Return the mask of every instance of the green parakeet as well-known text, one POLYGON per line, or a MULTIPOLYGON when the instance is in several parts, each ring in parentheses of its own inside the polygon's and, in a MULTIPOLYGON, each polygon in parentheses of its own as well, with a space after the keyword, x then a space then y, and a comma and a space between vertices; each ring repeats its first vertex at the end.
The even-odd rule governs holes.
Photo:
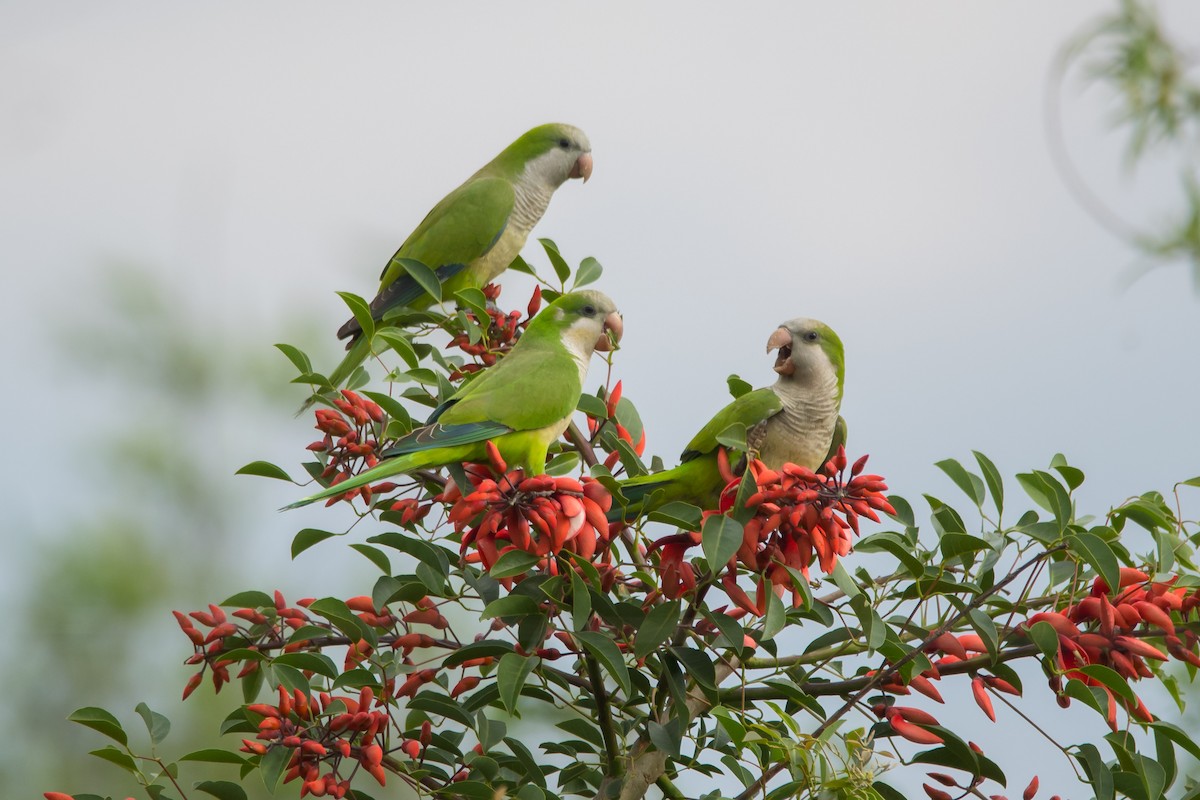
POLYGON ((464 386, 438 408, 425 426, 413 430, 381 455, 386 459, 371 469, 286 507, 297 508, 394 475, 424 468, 486 459, 486 444, 490 439, 510 465, 524 468, 527 474, 543 473, 548 447, 564 432, 577 405, 594 349, 610 350, 612 340, 619 340, 624 326, 612 300, 599 291, 585 290, 562 295, 539 312, 505 358, 464 386))
POLYGON ((780 377, 773 385, 743 394, 717 413, 696 435, 687 446, 677 467, 655 474, 630 478, 621 482, 621 491, 629 503, 624 511, 614 506, 610 519, 633 519, 672 501, 682 501, 712 509, 725 482, 718 467, 718 435, 738 422, 745 427, 749 450, 774 470, 784 463, 794 463, 815 470, 831 457, 845 440, 846 426, 839 414, 844 378, 844 347, 838 335, 824 323, 802 317, 784 323, 769 338, 766 351, 778 350, 774 368, 780 377))
MULTIPOLYGON (((589 179, 593 164, 591 146, 584 132, 567 124, 544 124, 527 132, 440 201, 405 240, 382 271, 380 287, 370 306, 371 318, 379 323, 390 310, 403 308, 424 309, 434 300, 407 272, 400 260, 412 258, 433 270, 442 284, 442 297, 451 301, 455 292, 468 288, 481 288, 502 273, 521 251, 531 230, 542 217, 556 189, 569 178, 589 179)), ((328 377, 334 388, 343 384, 371 352, 371 345, 355 317, 350 319, 338 331, 338 339, 349 339, 345 358, 328 377)))

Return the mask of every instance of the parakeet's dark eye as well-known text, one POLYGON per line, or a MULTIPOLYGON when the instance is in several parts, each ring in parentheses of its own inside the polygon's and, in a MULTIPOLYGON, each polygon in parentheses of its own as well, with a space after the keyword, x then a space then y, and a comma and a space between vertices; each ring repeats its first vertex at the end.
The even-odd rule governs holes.
POLYGON ((820 335, 815 331, 809 331, 804 334, 805 341, 814 342, 818 340, 820 335))
POLYGON ((581 312, 584 315, 590 317, 594 316, 596 313, 596 308, 592 305, 589 304, 582 307, 581 312))
POLYGON ((570 141, 565 138, 561 138, 558 142, 558 146, 563 149, 569 149, 570 145, 570 141))

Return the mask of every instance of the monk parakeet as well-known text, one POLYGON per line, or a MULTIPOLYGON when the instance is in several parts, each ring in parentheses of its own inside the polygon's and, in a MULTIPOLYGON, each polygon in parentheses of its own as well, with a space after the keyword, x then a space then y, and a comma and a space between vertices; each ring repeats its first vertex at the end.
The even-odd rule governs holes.
POLYGON ((624 326, 612 300, 600 291, 585 290, 562 295, 539 312, 505 358, 464 386, 436 410, 428 423, 403 437, 381 455, 385 460, 371 469, 286 507, 300 507, 400 473, 454 463, 486 460, 487 442, 492 441, 508 464, 526 469, 526 475, 543 473, 548 447, 564 432, 577 405, 593 350, 610 350, 612 341, 619 340, 624 326))
MULTIPOLYGON (((845 422, 839 415, 844 376, 844 347, 838 335, 823 322, 799 317, 782 324, 768 339, 767 352, 778 350, 774 368, 779 377, 773 385, 743 394, 717 413, 688 444, 677 468, 621 481, 621 492, 629 502, 623 513, 626 519, 636 518, 670 501, 682 501, 713 509, 724 482, 717 464, 718 436, 729 427, 739 423, 745 426, 747 444, 751 453, 775 470, 785 463, 793 463, 816 470, 835 453, 845 439, 845 422)), ((618 519, 623 512, 615 506, 609 517, 618 519)))
MULTIPOLYGON (((544 213, 556 188, 569 179, 591 177, 593 163, 590 143, 582 130, 566 124, 545 124, 528 131, 439 202, 408 237, 382 271, 380 287, 370 306, 371 318, 379 323, 390 310, 403 308, 424 309, 434 300, 406 271, 401 260, 410 258, 432 269, 442 284, 442 297, 452 301, 454 293, 465 288, 481 288, 507 269, 524 245, 529 234, 544 213)), ((328 377, 332 385, 338 388, 369 355, 372 347, 355 317, 350 319, 338 331, 338 339, 349 339, 346 357, 328 377)))

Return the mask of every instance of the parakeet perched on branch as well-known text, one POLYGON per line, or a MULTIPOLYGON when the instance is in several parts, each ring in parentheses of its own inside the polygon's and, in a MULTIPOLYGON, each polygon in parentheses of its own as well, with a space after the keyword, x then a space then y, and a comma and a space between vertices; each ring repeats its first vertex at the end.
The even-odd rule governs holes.
MULTIPOLYGON (((519 254, 531 230, 541 218, 558 186, 572 178, 589 179, 593 165, 591 146, 584 132, 567 124, 545 124, 528 131, 438 203, 407 238, 382 271, 379 291, 370 304, 371 319, 386 324, 385 316, 394 309, 425 309, 435 300, 408 271, 405 261, 419 262, 433 271, 440 283, 443 298, 452 299, 455 292, 468 288, 482 288, 503 272, 519 254)), ((338 339, 349 339, 346 356, 327 378, 334 388, 340 387, 371 352, 371 343, 356 318, 349 319, 338 331, 338 339)))
POLYGON ((548 448, 565 430, 578 403, 594 349, 609 350, 623 333, 623 323, 612 300, 599 291, 583 290, 562 295, 535 316, 524 333, 504 358, 460 389, 436 410, 428 423, 403 437, 381 455, 385 460, 362 473, 286 507, 300 507, 388 477, 418 469, 487 459, 487 441, 494 443, 505 461, 531 475, 543 473, 548 448))
POLYGON ((746 393, 718 412, 694 437, 681 456, 681 463, 671 470, 621 480, 621 492, 629 502, 624 511, 614 505, 610 519, 634 519, 672 501, 682 501, 712 509, 724 484, 718 465, 718 436, 733 425, 744 425, 749 453, 765 462, 768 467, 776 470, 784 463, 793 463, 816 470, 845 442, 846 426, 839 414, 844 378, 844 347, 838 335, 825 324, 812 319, 800 318, 783 323, 768 339, 767 352, 778 351, 774 369, 780 377, 773 385, 746 393))

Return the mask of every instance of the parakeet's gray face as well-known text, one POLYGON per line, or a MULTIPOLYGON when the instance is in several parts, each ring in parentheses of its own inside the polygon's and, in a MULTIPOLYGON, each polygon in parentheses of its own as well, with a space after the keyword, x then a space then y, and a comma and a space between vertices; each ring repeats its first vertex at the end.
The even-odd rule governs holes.
POLYGON ((580 129, 567 125, 560 125, 550 148, 530 162, 528 169, 548 184, 557 187, 567 180, 580 178, 586 183, 592 173, 593 163, 590 143, 585 133, 580 129))
POLYGON ((799 367, 804 371, 809 371, 819 363, 827 363, 829 360, 824 348, 825 344, 824 338, 828 329, 823 323, 805 318, 798 318, 784 323, 772 334, 767 343, 767 351, 778 350, 774 368, 777 373, 785 377, 793 376, 799 367))
POLYGON ((614 349, 623 334, 623 321, 613 301, 604 293, 593 290, 584 290, 564 297, 559 303, 558 313, 562 314, 562 321, 567 327, 564 337, 570 349, 607 351, 614 349))

